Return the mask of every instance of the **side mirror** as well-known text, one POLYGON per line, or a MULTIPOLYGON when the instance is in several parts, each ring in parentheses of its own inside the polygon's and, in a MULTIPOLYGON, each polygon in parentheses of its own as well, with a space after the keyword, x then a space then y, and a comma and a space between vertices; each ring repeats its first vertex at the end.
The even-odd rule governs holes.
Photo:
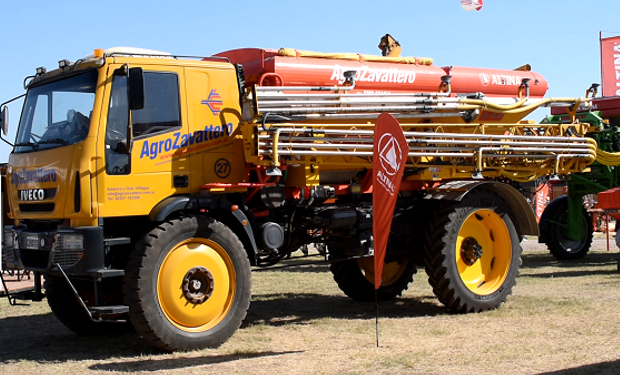
POLYGON ((2 130, 3 135, 7 136, 8 135, 9 125, 9 111, 8 106, 4 106, 2 109, 0 116, 0 126, 2 130))
POLYGON ((128 145, 127 139, 124 139, 118 142, 118 143, 115 151, 121 154, 127 154, 127 155, 131 154, 131 150, 129 146, 128 145))
POLYGON ((144 88, 144 77, 142 68, 138 67, 134 68, 130 68, 128 76, 128 88, 129 108, 132 110, 138 110, 144 108, 145 97, 144 88))

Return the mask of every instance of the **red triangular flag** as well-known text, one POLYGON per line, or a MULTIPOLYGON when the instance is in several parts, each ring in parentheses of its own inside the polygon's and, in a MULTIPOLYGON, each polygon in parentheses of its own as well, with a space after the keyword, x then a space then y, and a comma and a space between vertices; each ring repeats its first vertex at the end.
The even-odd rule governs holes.
POLYGON ((384 260, 395 206, 409 149, 401 126, 393 116, 387 113, 382 113, 377 119, 374 132, 373 167, 373 226, 374 248, 375 290, 380 287, 384 260))

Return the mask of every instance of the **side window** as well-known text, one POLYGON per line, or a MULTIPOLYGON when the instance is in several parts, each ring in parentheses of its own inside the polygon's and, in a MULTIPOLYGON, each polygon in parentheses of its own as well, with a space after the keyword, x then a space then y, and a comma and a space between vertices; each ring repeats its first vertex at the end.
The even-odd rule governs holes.
POLYGON ((48 101, 48 95, 42 95, 37 97, 37 101, 33 118, 32 124, 31 133, 33 137, 30 141, 39 141, 47 129, 49 124, 48 101))
POLYGON ((144 72, 145 99, 144 108, 139 110, 132 110, 132 120, 133 136, 138 137, 169 130, 180 126, 180 105, 178 76, 173 73, 149 72, 144 72))
MULTIPOLYGON (((178 76, 174 73, 150 72, 144 72, 145 98, 144 108, 131 111, 131 117, 133 133, 131 137, 139 137, 162 132, 175 128, 180 127, 180 104, 178 76)), ((106 172, 110 175, 125 175, 130 173, 131 169, 130 155, 127 151, 128 139, 127 135, 129 115, 127 78, 121 75, 114 76, 108 112, 105 147, 106 163, 106 172)))

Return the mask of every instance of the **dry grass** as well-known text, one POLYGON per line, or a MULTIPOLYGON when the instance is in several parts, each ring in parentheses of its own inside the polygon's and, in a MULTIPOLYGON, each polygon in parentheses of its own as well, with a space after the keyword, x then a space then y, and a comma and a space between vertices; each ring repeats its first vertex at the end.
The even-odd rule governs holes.
POLYGON ((617 249, 606 253, 604 241, 595 241, 596 249, 583 260, 576 262, 555 262, 542 247, 533 241, 526 241, 521 274, 513 295, 501 309, 479 314, 451 315, 436 301, 422 271, 401 299, 380 305, 380 348, 376 348, 374 304, 360 304, 347 299, 337 288, 326 266, 306 266, 285 270, 254 273, 253 301, 244 326, 221 348, 184 353, 162 354, 150 348, 133 334, 106 337, 86 338, 74 335, 57 322, 44 302, 25 307, 9 307, 5 298, 0 303, 0 373, 77 374, 119 373, 216 374, 542 374, 564 375, 620 373, 620 276, 617 272, 617 249))

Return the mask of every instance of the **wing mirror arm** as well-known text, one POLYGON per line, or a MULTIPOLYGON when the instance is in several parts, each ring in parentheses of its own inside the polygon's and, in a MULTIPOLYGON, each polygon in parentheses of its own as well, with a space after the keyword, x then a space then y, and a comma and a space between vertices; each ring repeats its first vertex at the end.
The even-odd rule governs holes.
POLYGON ((12 147, 15 146, 4 137, 8 135, 9 129, 9 109, 7 105, 16 100, 23 98, 27 94, 23 94, 9 100, 5 102, 0 105, 0 129, 2 130, 2 134, 0 134, 0 139, 12 147))
POLYGON ((129 110, 127 114, 128 117, 127 122, 127 138, 118 143, 116 152, 127 154, 131 153, 132 140, 131 137, 132 133, 131 118, 131 110, 139 110, 144 108, 145 99, 144 78, 143 68, 139 67, 128 68, 130 67, 128 65, 124 65, 115 71, 116 74, 127 77, 127 94, 129 110))
MULTIPOLYGON (((140 110, 144 108, 145 102, 144 73, 142 67, 129 68, 128 81, 128 92, 130 115, 132 110, 140 110)), ((119 142, 119 150, 126 150, 127 155, 131 153, 131 149, 133 144, 132 139, 132 127, 131 114, 128 122, 127 139, 119 142)))

